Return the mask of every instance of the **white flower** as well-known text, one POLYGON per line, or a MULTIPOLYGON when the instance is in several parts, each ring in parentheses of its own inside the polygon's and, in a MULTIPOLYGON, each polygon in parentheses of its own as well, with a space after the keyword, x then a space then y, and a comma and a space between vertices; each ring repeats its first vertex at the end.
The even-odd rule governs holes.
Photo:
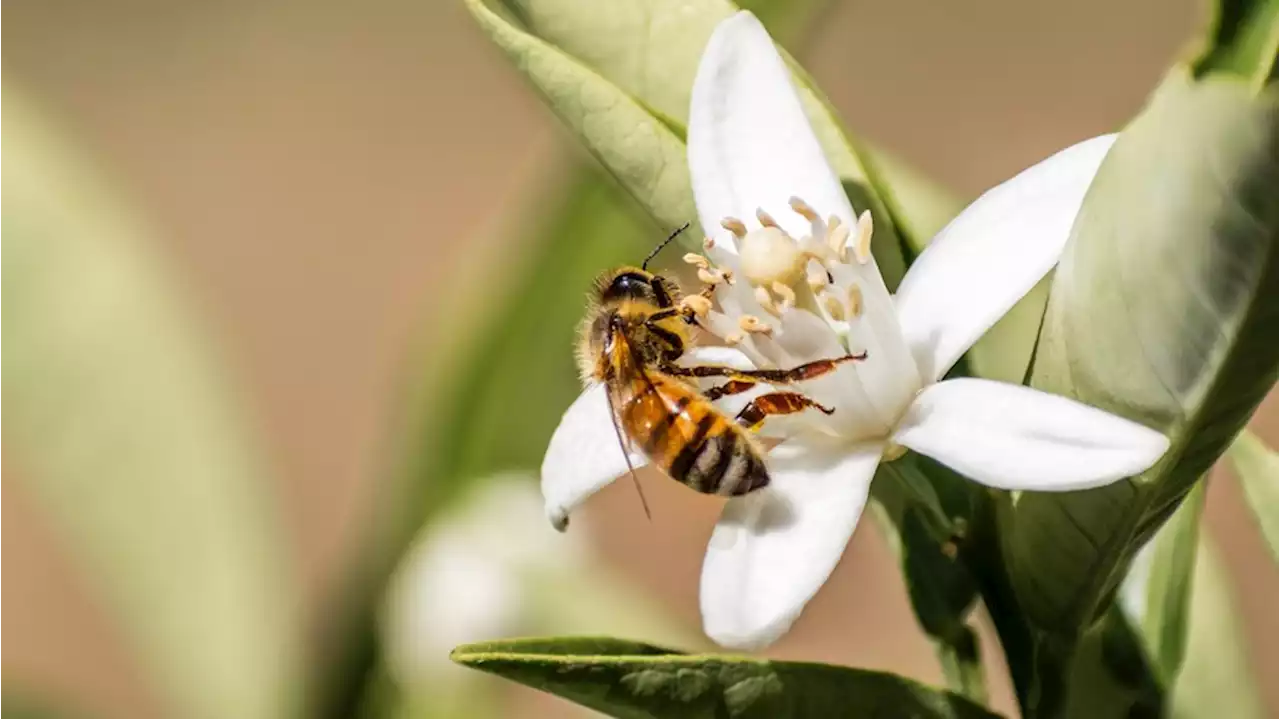
MULTIPOLYGON (((687 155, 702 227, 727 229, 707 249, 712 262, 733 273, 735 282, 717 289, 718 308, 703 320, 708 329, 734 347, 695 349, 685 361, 779 368, 865 351, 865 361, 843 363, 832 373, 791 387, 836 410, 830 417, 814 411, 767 420, 764 431, 784 440, 769 456, 770 486, 728 501, 710 542, 702 574, 701 605, 706 634, 725 647, 752 648, 770 643, 787 630, 836 565, 862 512, 876 466, 910 449, 945 463, 976 482, 1003 489, 1058 491, 1096 487, 1142 471, 1163 454, 1169 442, 1161 434, 1103 411, 1024 387, 971 378, 942 380, 955 361, 1056 264, 1085 193, 1114 138, 1098 137, 1070 147, 984 194, 937 235, 913 265, 894 296, 889 295, 870 251, 870 215, 856 216, 809 125, 785 66, 760 22, 744 11, 719 24, 707 46, 693 87, 687 155)), ((601 388, 592 386, 571 406, 553 436, 541 471, 548 516, 561 527, 573 507, 626 470, 601 388)))
POLYGON ((585 550, 576 541, 567 546, 552 546, 556 534, 539 521, 530 524, 530 517, 537 517, 538 498, 528 475, 516 474, 490 477, 450 515, 435 522, 416 541, 392 579, 382 623, 389 668, 402 688, 429 685, 435 692, 471 674, 449 661, 449 653, 456 645, 490 639, 527 628, 532 610, 534 587, 539 577, 571 575, 585 566, 585 550))

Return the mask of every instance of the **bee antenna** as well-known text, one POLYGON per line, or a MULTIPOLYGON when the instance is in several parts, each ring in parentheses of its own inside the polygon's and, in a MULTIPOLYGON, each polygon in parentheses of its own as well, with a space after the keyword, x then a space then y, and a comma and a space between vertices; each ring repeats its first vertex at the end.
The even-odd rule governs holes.
POLYGON ((649 254, 643 262, 641 267, 642 271, 647 271, 647 264, 651 261, 670 243, 686 230, 690 227, 690 223, 687 222, 673 232, 653 250, 649 254))

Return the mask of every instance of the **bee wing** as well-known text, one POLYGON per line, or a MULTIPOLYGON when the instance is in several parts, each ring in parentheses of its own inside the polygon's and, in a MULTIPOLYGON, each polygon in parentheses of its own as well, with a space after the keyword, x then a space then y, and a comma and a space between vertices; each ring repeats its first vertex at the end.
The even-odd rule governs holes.
POLYGON ((641 502, 646 518, 652 519, 650 509, 640 484, 634 467, 631 460, 631 447, 626 434, 622 431, 614 396, 615 392, 614 385, 607 386, 605 394, 609 404, 610 415, 617 438, 627 464, 628 470, 641 502))

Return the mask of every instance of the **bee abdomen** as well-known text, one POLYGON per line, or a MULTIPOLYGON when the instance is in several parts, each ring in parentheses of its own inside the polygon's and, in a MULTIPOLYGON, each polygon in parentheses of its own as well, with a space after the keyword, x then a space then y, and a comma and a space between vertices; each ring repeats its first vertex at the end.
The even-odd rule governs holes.
POLYGON ((672 476, 699 492, 729 496, 738 496, 765 486, 769 480, 765 464, 748 440, 732 430, 723 419, 708 414, 699 425, 694 440, 682 448, 669 470, 672 476))

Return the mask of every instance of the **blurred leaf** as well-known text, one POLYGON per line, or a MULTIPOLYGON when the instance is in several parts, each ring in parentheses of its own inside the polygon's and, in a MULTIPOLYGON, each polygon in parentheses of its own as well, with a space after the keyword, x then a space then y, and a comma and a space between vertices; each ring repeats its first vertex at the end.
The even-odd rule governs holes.
POLYGON ((1277 10, 1280 3, 1276 0, 1219 0, 1212 4, 1213 14, 1209 38, 1203 51, 1192 63, 1193 72, 1198 76, 1213 72, 1232 74, 1251 81, 1257 87, 1263 86, 1269 78, 1273 80, 1276 69, 1277 43, 1277 10))
POLYGON ((4 391, 10 410, 5 432, 31 491, 83 567, 104 593, 178 717, 286 718, 297 710, 297 599, 280 555, 280 539, 265 491, 271 486, 245 432, 246 423, 207 342, 145 233, 19 97, 6 93, 3 275, 4 391))
POLYGON ((1109 153, 1088 195, 1055 278, 1032 373, 1032 385, 1141 421, 1169 435, 1173 446, 1158 464, 1140 476, 1093 490, 1065 493, 1023 493, 1015 497, 1013 510, 1001 517, 1003 551, 1023 610, 1041 627, 1064 638, 1074 636, 1090 623, 1124 572, 1128 559, 1155 531, 1223 451, 1277 379, 1277 105, 1274 85, 1257 97, 1245 84, 1212 76, 1198 82, 1175 70, 1109 153))
POLYGON ((1191 616, 1184 663, 1174 685, 1171 698, 1172 716, 1178 719, 1250 719, 1265 716, 1263 705, 1252 679, 1246 630, 1241 621, 1241 613, 1233 595, 1230 579, 1220 561, 1215 545, 1202 533, 1197 553, 1190 605, 1191 616))
POLYGON ((1244 497, 1274 559, 1276 559, 1280 519, 1276 516, 1280 509, 1280 492, 1277 478, 1280 473, 1280 464, 1276 451, 1269 448, 1246 429, 1232 442, 1227 453, 1242 489, 1244 497))
POLYGON ((508 640, 461 646, 451 654, 456 662, 549 692, 616 717, 822 717, 991 717, 996 716, 963 699, 891 674, 827 665, 762 660, 728 655, 687 655, 641 643, 605 638, 568 637, 508 640))
POLYGON ((1156 674, 1167 683, 1178 674, 1184 659, 1190 622, 1190 603, 1206 483, 1202 481, 1195 486, 1154 539, 1149 577, 1146 588, 1146 608, 1141 627, 1156 674))

